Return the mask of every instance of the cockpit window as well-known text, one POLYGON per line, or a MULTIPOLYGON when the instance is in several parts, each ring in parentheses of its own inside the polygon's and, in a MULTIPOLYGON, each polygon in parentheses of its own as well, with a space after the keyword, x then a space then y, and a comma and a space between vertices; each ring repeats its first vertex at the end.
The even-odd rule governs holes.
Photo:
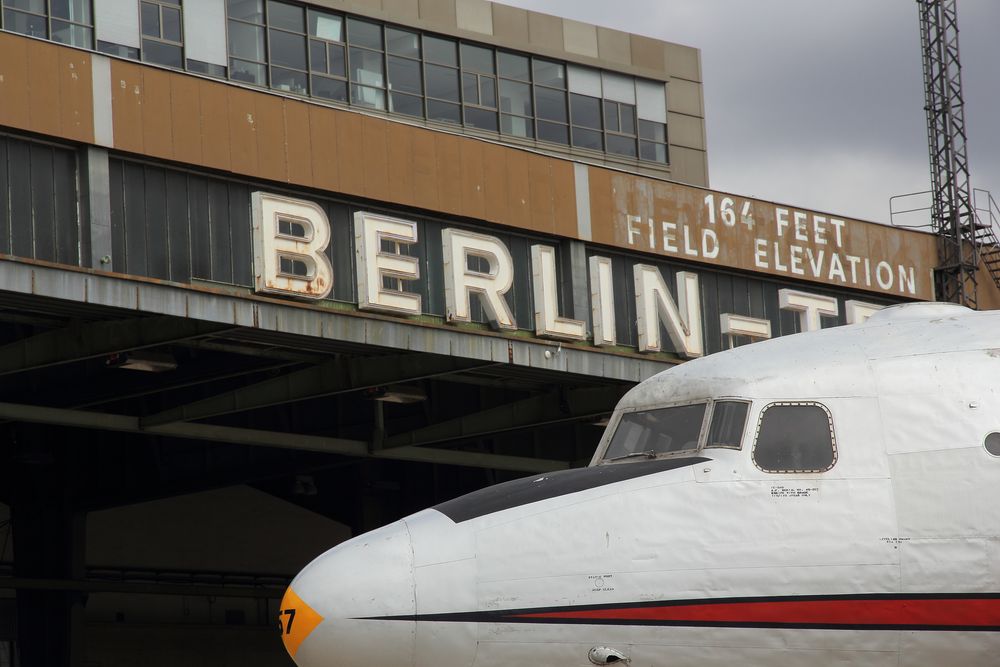
POLYGON ((604 461, 643 456, 651 458, 657 455, 697 449, 706 409, 706 403, 695 404, 634 412, 623 414, 604 455, 604 461))
POLYGON ((752 456, 754 462, 762 471, 776 473, 801 472, 823 472, 832 468, 836 461, 837 453, 831 416, 828 410, 819 403, 783 402, 770 404, 763 409, 758 425, 752 456))
POLYGON ((713 408, 711 424, 705 447, 740 449, 749 407, 749 403, 742 401, 716 401, 713 408))

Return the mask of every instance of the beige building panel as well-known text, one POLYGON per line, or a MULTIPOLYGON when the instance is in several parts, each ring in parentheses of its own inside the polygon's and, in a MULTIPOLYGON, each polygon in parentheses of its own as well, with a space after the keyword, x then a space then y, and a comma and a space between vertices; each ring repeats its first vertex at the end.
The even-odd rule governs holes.
POLYGON ((338 113, 327 110, 323 110, 327 113, 336 113, 336 123, 338 159, 341 166, 339 173, 339 191, 349 194, 364 196, 365 172, 363 165, 357 165, 364 155, 363 128, 363 118, 360 114, 348 113, 338 113))
POLYGON ((666 44, 659 40, 632 34, 630 38, 631 54, 631 62, 634 66, 658 72, 665 78, 669 76, 666 66, 666 44))
POLYGON ((708 178, 707 157, 704 151, 673 145, 669 145, 670 160, 672 171, 671 178, 675 181, 697 185, 708 184, 708 178))
POLYGON ((683 79, 676 78, 671 80, 667 86, 667 105, 668 111, 700 117, 704 117, 703 89, 701 84, 683 79))
POLYGON ((474 141, 462 141, 460 147, 462 182, 462 214, 469 217, 484 219, 486 215, 484 181, 484 157, 483 148, 484 142, 474 141))
POLYGON ((526 48, 529 41, 529 12, 523 9, 495 3, 492 6, 493 17, 492 21, 494 38, 499 42, 515 48, 526 48))
POLYGON ((281 181, 288 181, 288 172, 286 160, 286 150, 287 134, 284 115, 285 103, 291 101, 275 96, 259 96, 256 102, 255 121, 255 133, 257 141, 258 169, 261 176, 270 180, 281 181))
POLYGON ((468 140, 454 135, 444 134, 435 134, 436 171, 434 175, 437 188, 439 210, 446 213, 461 214, 462 208, 462 186, 461 143, 468 140))
POLYGON ((230 140, 231 171, 243 174, 259 174, 259 158, 256 134, 257 127, 256 102, 262 96, 252 91, 229 86, 227 92, 228 114, 227 123, 230 140))
POLYGON ((491 143, 483 143, 483 185, 485 193, 485 219, 489 221, 504 224, 510 224, 508 211, 509 203, 507 195, 508 186, 505 154, 507 150, 499 145, 491 143))
POLYGON ((491 37, 493 33, 493 26, 492 3, 482 0, 456 0, 456 21, 458 29, 491 37))
POLYGON ((60 93, 60 125, 65 136, 81 141, 94 142, 94 114, 91 57, 89 53, 77 50, 59 49, 60 93))
POLYGON ((620 65, 632 65, 630 35, 620 31, 597 26, 598 52, 601 60, 620 65))
POLYGON ((407 126, 397 123, 385 123, 385 129, 387 137, 388 177, 388 187, 395 201, 411 203, 415 202, 414 183, 413 150, 413 131, 407 126))
POLYGON ((557 17, 533 12, 528 12, 528 36, 531 49, 550 53, 554 50, 563 50, 558 47, 564 43, 563 28, 563 20, 557 17))
POLYGON ((563 19, 563 46, 568 53, 586 56, 592 58, 598 58, 599 54, 597 30, 596 26, 568 19, 563 19))
POLYGON ((419 16, 426 26, 441 30, 447 32, 453 32, 457 27, 457 22, 455 0, 419 0, 419 16))
POLYGON ((705 151, 706 147, 704 122, 702 118, 680 114, 668 112, 668 134, 671 147, 677 146, 705 151))
POLYGON ((418 3, 413 0, 382 0, 382 10, 385 16, 391 20, 403 23, 414 23, 420 20, 418 3))
POLYGON ((672 78, 677 77, 698 82, 702 81, 701 72, 700 53, 696 48, 670 43, 665 43, 667 68, 672 78))

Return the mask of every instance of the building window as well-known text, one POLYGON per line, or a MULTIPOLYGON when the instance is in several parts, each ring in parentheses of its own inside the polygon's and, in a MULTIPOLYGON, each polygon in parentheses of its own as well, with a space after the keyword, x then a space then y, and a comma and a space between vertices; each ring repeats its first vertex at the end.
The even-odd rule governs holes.
POLYGON ((386 28, 386 43, 388 74, 389 111, 416 117, 424 117, 423 81, 421 73, 421 60, 420 35, 415 32, 394 28, 386 28))
POLYGON ((529 57, 503 52, 498 52, 500 120, 501 132, 508 135, 529 138, 534 138, 534 117, 531 87, 531 69, 529 57))
POLYGON ((436 122, 449 123, 508 136, 565 145, 664 164, 668 163, 664 83, 511 52, 279 0, 228 0, 229 78, 284 91, 436 122))
POLYGON ((342 102, 347 102, 346 60, 343 17, 325 12, 309 9, 308 14, 309 50, 311 91, 314 96, 342 102))
POLYGON ((93 48, 93 20, 90 0, 2 0, 2 29, 82 48, 93 48))
POLYGON ((458 67, 457 44, 454 40, 439 38, 425 35, 422 40, 424 52, 424 71, 426 86, 426 117, 430 120, 461 124, 462 120, 460 104, 459 72, 458 67))
POLYGON ((171 67, 182 68, 184 63, 181 10, 181 0, 141 0, 140 5, 140 16, 142 40, 141 45, 141 54, 144 61, 171 67))
POLYGON ((353 105, 376 109, 385 109, 384 43, 382 25, 368 21, 348 17, 347 24, 348 52, 348 64, 350 84, 350 100, 353 105))

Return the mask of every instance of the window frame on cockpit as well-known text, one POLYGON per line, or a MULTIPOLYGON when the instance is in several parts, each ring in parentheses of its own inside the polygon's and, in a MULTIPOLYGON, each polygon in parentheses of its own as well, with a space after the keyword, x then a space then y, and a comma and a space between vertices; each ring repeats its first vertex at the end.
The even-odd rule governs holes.
POLYGON ((719 398, 710 399, 711 407, 706 426, 707 427, 704 433, 699 447, 699 451, 703 449, 726 449, 738 451, 742 449, 743 442, 747 434, 751 416, 752 400, 733 397, 721 397, 719 398), (717 410, 720 403, 740 403, 745 405, 746 409, 739 435, 738 444, 734 445, 710 444, 709 439, 715 419, 717 410))
POLYGON ((821 474, 829 471, 835 467, 839 459, 839 451, 832 413, 828 407, 819 401, 773 401, 762 406, 758 414, 751 447, 751 459, 755 467, 763 472, 771 474, 821 474), (817 468, 799 469, 773 469, 765 467, 758 462, 757 454, 760 441, 761 431, 768 411, 776 407, 816 407, 821 409, 826 415, 829 432, 832 457, 830 464, 822 469, 817 468))
POLYGON ((703 414, 696 447, 663 453, 658 453, 648 458, 655 459, 674 457, 681 455, 689 455, 702 449, 704 440, 707 434, 707 421, 712 412, 711 407, 711 400, 705 398, 654 406, 641 406, 624 409, 615 416, 609 424, 605 435, 600 446, 600 458, 596 459, 599 464, 616 464, 629 461, 627 457, 610 459, 606 457, 623 419, 628 415, 643 412, 648 412, 697 405, 704 405, 705 409, 703 414))

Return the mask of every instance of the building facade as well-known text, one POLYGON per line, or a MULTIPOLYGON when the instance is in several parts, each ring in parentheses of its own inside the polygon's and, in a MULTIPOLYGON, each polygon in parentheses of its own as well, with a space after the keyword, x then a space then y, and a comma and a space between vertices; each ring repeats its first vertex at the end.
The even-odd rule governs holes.
POLYGON ((934 238, 926 235, 709 189, 699 50, 480 0, 197 0, 0 0, 0 562, 0 665, 33 665, 286 664, 273 619, 284 584, 308 559, 342 539, 443 499, 519 475, 586 464, 600 437, 602 420, 629 386, 686 359, 796 331, 858 322, 885 304, 933 298, 934 238))

